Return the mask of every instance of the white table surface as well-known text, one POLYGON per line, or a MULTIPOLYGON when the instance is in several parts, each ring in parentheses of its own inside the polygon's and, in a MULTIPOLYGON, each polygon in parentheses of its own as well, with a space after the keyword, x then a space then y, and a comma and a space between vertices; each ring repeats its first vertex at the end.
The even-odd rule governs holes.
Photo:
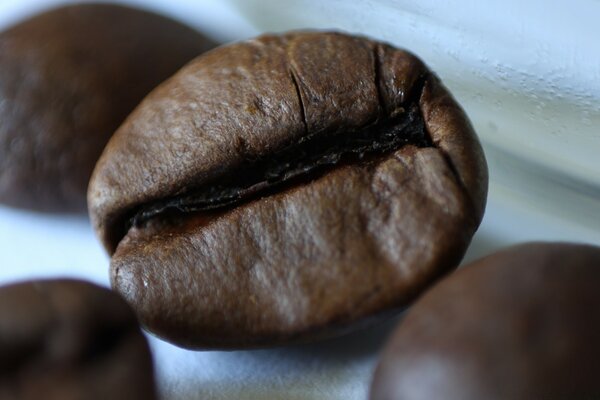
MULTIPOLYGON (((300 400, 325 399, 365 399, 378 351, 397 320, 392 321, 337 339, 314 344, 266 350, 222 352, 193 352, 180 349, 150 337, 161 394, 164 399, 276 399, 300 400)), ((493 143, 484 141, 491 177, 488 205, 483 222, 468 251, 465 261, 484 255, 509 244, 530 240, 568 240, 600 244, 600 195, 592 186, 583 191, 580 185, 572 189, 568 183, 507 154, 493 143)), ((95 237, 86 218, 60 215, 48 215, 0 207, 0 284, 45 277, 74 277, 89 280, 108 287, 108 259, 95 237)), ((234 7, 216 0, 167 2, 169 1, 128 1, 128 3, 142 4, 185 21, 223 41, 249 37, 260 31, 235 12, 234 7)), ((0 0, 0 28, 59 1, 24 1, 0 0)), ((484 129, 482 120, 474 118, 476 129, 484 129)))

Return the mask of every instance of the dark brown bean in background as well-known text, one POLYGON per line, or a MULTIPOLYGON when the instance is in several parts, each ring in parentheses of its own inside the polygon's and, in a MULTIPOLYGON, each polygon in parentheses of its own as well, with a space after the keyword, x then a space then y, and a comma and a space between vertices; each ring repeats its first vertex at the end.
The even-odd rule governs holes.
POLYGON ((543 399, 551 400, 600 399, 600 312, 600 247, 559 243, 534 243, 513 247, 470 264, 441 282, 424 295, 408 312, 383 352, 373 382, 370 399, 375 400, 408 400, 435 399, 458 400, 503 399, 520 400, 543 399))
POLYGON ((113 286, 132 304, 145 328, 169 341, 189 348, 231 348, 265 346, 324 338, 346 332, 404 307, 436 278, 458 265, 481 219, 487 193, 487 170, 482 150, 465 114, 437 78, 412 54, 375 41, 338 33, 294 33, 267 36, 219 48, 198 58, 150 94, 118 130, 103 153, 90 184, 89 205, 93 225, 112 256, 111 277, 113 286))
POLYGON ((4 400, 85 400, 121 399, 126 400, 151 400, 156 397, 152 361, 147 342, 138 325, 134 314, 125 302, 113 292, 85 282, 70 280, 47 280, 14 284, 0 288, 0 398, 4 400))
POLYGON ((13 206, 46 211, 85 211, 88 181, 96 161, 109 138, 124 119, 147 93, 191 59, 211 47, 212 43, 197 32, 173 20, 149 12, 115 5, 86 4, 67 6, 50 11, 22 22, 0 34, 0 202, 13 206))

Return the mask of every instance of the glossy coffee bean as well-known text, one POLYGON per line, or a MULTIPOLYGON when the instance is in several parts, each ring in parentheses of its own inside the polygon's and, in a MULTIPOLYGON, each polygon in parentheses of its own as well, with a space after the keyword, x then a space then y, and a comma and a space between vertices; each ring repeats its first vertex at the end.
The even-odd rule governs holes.
POLYGON ((0 398, 14 400, 48 399, 52 400, 155 399, 155 390, 152 362, 147 343, 130 308, 119 296, 107 290, 85 282, 69 280, 47 280, 8 285, 0 288, 0 398))
POLYGON ((438 79, 415 56, 385 44, 343 33, 295 33, 266 36, 220 48, 196 59, 152 93, 134 111, 110 141, 97 166, 88 192, 92 223, 112 257, 111 273, 113 287, 131 303, 146 329, 174 343, 189 348, 225 348, 261 346, 313 340, 342 333, 375 320, 379 316, 401 309, 439 276, 457 266, 483 214, 487 188, 487 169, 480 145, 464 113, 438 79))
POLYGON ((110 136, 145 95, 189 60, 211 47, 211 43, 193 30, 167 18, 148 12, 116 5, 100 4, 83 4, 62 7, 28 19, 0 33, 0 202, 17 207, 46 211, 85 211, 87 185, 94 166, 110 136))
POLYGON ((475 262, 458 271, 435 286, 411 307, 383 352, 372 386, 370 399, 375 400, 410 400, 433 399, 462 400, 498 399, 525 400, 538 399, 543 400, 600 399, 600 312, 600 247, 559 243, 531 243, 510 248, 475 262))

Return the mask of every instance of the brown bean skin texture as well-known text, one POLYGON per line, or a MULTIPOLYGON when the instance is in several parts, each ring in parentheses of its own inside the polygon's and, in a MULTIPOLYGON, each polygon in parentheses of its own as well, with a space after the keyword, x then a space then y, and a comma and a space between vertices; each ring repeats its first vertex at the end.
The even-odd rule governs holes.
POLYGON ((156 399, 152 361, 147 342, 140 329, 133 313, 126 303, 115 293, 86 282, 65 279, 33 281, 9 285, 0 288, 0 398, 10 400, 46 399, 50 400, 107 399, 156 399))
POLYGON ((530 243, 509 248, 468 265, 441 281, 414 304, 391 337, 383 352, 372 383, 370 400, 416 400, 442 398, 450 400, 501 399, 525 400, 530 399, 559 400, 600 398, 600 384, 597 377, 600 372, 600 317, 597 310, 600 299, 600 248, 587 245, 563 243, 530 243))
POLYGON ((165 339, 188 348, 247 348, 316 340, 348 332, 406 306, 425 286, 457 265, 482 217, 487 189, 487 170, 481 148, 466 116, 434 74, 412 54, 366 38, 327 32, 299 32, 267 36, 219 48, 199 57, 149 95, 118 130, 97 165, 88 194, 92 223, 112 257, 111 276, 113 286, 134 306, 145 328, 165 339), (383 151, 376 151, 398 135, 408 135, 405 144, 383 151), (369 144, 365 154, 351 153, 366 140, 369 144), (336 161, 338 145, 347 151, 336 161), (225 201, 231 193, 237 193, 233 203, 225 201), (212 200, 226 204, 211 209, 212 200), (310 171, 285 181, 299 171, 310 171), (117 167, 127 162, 127 172, 117 167), (327 166, 310 169, 320 162, 327 166))
POLYGON ((0 202, 16 207, 51 212, 85 212, 88 181, 95 164, 109 138, 142 98, 191 59, 213 46, 212 42, 193 30, 172 20, 146 11, 110 4, 82 4, 65 6, 38 15, 17 24, 0 33, 0 202))

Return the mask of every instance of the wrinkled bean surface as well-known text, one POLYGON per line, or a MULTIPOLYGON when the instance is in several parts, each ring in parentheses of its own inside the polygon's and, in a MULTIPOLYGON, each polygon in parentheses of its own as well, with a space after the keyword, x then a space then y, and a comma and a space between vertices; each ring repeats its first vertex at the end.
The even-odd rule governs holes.
POLYGON ((482 217, 487 189, 487 171, 480 145, 464 113, 438 79, 416 56, 383 43, 339 33, 299 32, 280 35, 269 35, 219 48, 196 59, 150 94, 117 131, 97 164, 88 194, 93 225, 112 257, 111 284, 133 305, 146 329, 172 342, 190 348, 227 348, 263 346, 316 339, 343 333, 405 306, 433 280, 457 265, 482 217))

